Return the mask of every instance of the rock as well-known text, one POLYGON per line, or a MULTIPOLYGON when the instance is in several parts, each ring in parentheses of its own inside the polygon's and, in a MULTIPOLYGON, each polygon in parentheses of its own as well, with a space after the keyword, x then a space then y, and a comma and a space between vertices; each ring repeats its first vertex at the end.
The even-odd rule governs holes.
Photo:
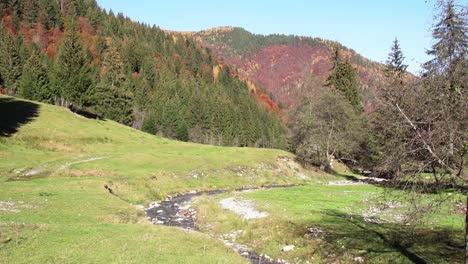
POLYGON ((249 256, 249 253, 247 252, 242 252, 241 255, 244 256, 249 256))
POLYGON ((306 238, 313 238, 311 237, 317 238, 322 237, 326 234, 325 233, 322 229, 315 227, 311 227, 307 229, 308 233, 304 236, 306 236, 306 238))
POLYGON ((353 258, 354 261, 358 263, 364 263, 364 259, 363 258, 359 256, 360 257, 357 257, 353 258))
POLYGON ((156 224, 162 225, 163 223, 164 225, 164 221, 159 220, 155 222, 157 223, 156 224))
POLYGON ((309 180, 310 178, 303 173, 299 173, 295 176, 299 179, 304 180, 309 180))
POLYGON ((144 211, 145 209, 146 208, 142 205, 136 205, 136 208, 139 210, 144 211))
POLYGON ((292 250, 296 247, 293 245, 288 245, 284 246, 282 250, 283 252, 287 252, 292 250))

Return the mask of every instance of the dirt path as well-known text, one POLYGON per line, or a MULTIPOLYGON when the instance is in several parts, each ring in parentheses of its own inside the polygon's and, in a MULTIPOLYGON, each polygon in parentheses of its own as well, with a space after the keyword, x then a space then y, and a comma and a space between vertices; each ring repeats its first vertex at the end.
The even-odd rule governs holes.
POLYGON ((35 168, 24 171, 20 173, 20 176, 27 177, 32 177, 41 174, 45 173, 49 174, 57 172, 65 169, 73 165, 90 162, 107 158, 107 157, 103 156, 99 157, 91 157, 86 159, 69 162, 68 162, 57 167, 53 167, 55 166, 57 162, 51 162, 47 163, 35 168))

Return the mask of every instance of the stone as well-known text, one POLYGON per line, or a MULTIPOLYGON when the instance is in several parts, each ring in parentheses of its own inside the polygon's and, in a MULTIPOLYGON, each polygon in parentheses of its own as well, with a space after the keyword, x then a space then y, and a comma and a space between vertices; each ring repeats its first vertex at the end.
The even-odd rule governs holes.
POLYGON ((353 260, 358 263, 364 263, 364 259, 363 258, 359 256, 360 257, 355 257, 353 260))
POLYGON ((293 250, 294 250, 295 246, 293 245, 287 245, 285 246, 284 246, 282 250, 283 252, 287 252, 293 250))

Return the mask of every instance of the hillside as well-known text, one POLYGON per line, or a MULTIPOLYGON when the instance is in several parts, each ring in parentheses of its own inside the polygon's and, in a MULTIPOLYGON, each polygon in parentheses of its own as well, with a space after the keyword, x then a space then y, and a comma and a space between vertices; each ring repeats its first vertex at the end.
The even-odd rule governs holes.
MULTIPOLYGON (((300 173, 289 166, 290 153, 278 150, 218 147, 179 142, 151 135, 122 125, 112 121, 98 121, 78 116, 65 108, 0 96, 0 113, 9 113, 0 117, 0 263, 45 263, 71 261, 76 262, 111 263, 198 262, 203 261, 207 262, 240 263, 242 259, 218 241, 198 233, 189 233, 178 229, 150 225, 135 205, 146 205, 150 202, 178 192, 276 184, 304 183, 296 174, 300 173), (203 245, 207 246, 207 254, 203 250, 203 245)), ((304 170, 305 175, 312 175, 304 170)))
POLYGON ((331 52, 333 45, 338 45, 343 49, 345 56, 350 57, 351 61, 357 69, 361 82, 364 108, 369 109, 375 96, 375 89, 384 80, 381 71, 382 65, 371 61, 338 43, 322 39, 305 37, 280 35, 255 35, 241 28, 223 27, 194 33, 194 37, 204 46, 210 48, 217 56, 228 64, 234 65, 242 79, 253 81, 252 89, 265 90, 276 102, 289 106, 296 105, 305 93, 319 89, 325 82, 331 68, 331 52))
MULTIPOLYGON (((294 162, 292 154, 280 150, 220 147, 174 141, 145 133, 111 121, 100 121, 76 115, 65 108, 0 96, 0 113, 15 113, 0 116, 0 263, 178 263, 247 263, 233 243, 248 245, 251 251, 296 263, 312 258, 322 263, 332 260, 349 264, 360 258, 375 264, 395 260, 400 263, 406 263, 415 256, 438 264, 449 259, 451 264, 460 261, 463 221, 459 213, 447 213, 458 208, 459 195, 445 196, 444 213, 429 214, 431 229, 422 224, 415 229, 401 223, 401 214, 410 209, 405 202, 409 198, 400 193, 395 197, 402 202, 382 201, 383 188, 349 180, 358 177, 340 166, 336 167, 339 177, 303 169, 294 162), (234 189, 244 187, 268 186, 274 184, 303 184, 299 187, 243 192, 229 192, 219 195, 203 195, 180 208, 191 206, 198 216, 194 223, 200 228, 200 232, 162 225, 152 225, 142 210, 154 201, 170 201, 165 199, 178 193, 191 193, 204 190, 234 189), (258 205, 269 217, 247 220, 219 206, 221 199, 236 199, 240 201, 248 196, 251 206, 258 205), (401 252, 386 239, 398 236, 397 227, 416 233, 416 237, 424 237, 424 244, 414 243, 412 235, 399 237, 409 247, 401 252), (396 205, 372 215, 383 203, 396 205), (282 249, 291 242, 297 248, 287 254, 282 249), (376 248, 386 253, 375 253, 376 248)), ((420 198, 430 202, 436 195, 426 195, 420 198)))
POLYGON ((278 115, 279 110, 261 94, 253 96, 248 92, 248 84, 237 77, 237 73, 222 65, 211 53, 190 37, 173 32, 166 32, 156 27, 133 21, 121 13, 117 14, 100 8, 95 1, 62 0, 60 7, 55 0, 22 0, 0 2, 0 88, 2 92, 27 99, 67 106, 71 103, 78 107, 102 116, 150 133, 184 141, 227 146, 247 146, 285 148, 284 128, 271 109, 278 115))

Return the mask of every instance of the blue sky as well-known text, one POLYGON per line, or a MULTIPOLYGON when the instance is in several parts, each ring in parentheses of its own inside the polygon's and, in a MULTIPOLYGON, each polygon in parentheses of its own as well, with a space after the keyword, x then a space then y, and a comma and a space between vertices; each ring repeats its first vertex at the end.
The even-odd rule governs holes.
POLYGON ((128 1, 120 0, 98 0, 99 5, 107 10, 112 9, 115 13, 120 12, 133 19, 150 24, 154 24, 164 29, 180 31, 195 31, 222 26, 238 26, 258 34, 270 34, 275 33, 317 37, 338 41, 346 46, 375 61, 384 62, 394 38, 398 36, 410 71, 416 74, 420 69, 420 64, 428 60, 425 51, 432 44, 430 29, 432 24, 433 8, 430 1, 420 0, 324 0, 320 1, 312 0, 234 0, 228 1, 216 0, 169 0, 165 1, 149 0, 128 1))

